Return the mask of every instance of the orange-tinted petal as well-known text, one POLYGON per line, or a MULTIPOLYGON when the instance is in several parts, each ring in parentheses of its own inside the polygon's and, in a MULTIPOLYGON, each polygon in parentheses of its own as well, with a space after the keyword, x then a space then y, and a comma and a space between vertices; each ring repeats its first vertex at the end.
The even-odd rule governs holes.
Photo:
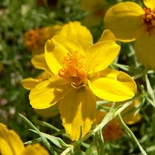
POLYGON ((147 32, 143 33, 135 42, 135 51, 138 61, 139 61, 145 66, 148 68, 150 68, 154 70, 155 70, 155 59, 154 61, 155 55, 155 35, 151 35, 147 32))
POLYGON ((120 101, 124 101, 132 98, 135 94, 137 90, 136 89, 136 85, 134 81, 130 76, 123 72, 119 71, 117 71, 109 69, 105 69, 104 71, 100 72, 100 76, 99 77, 95 79, 90 79, 92 80, 88 81, 88 84, 90 88, 96 96, 102 99, 108 100, 111 101, 116 101, 114 102, 120 101))
POLYGON ((89 89, 82 87, 84 88, 76 89, 72 89, 65 95, 63 99, 60 103, 60 112, 62 121, 66 131, 70 136, 72 140, 78 140, 80 137, 80 129, 83 138, 89 131, 90 130, 95 117, 96 107, 96 101, 95 97, 89 89))
POLYGON ((30 99, 30 103, 34 109, 45 109, 50 107, 56 104, 63 96, 66 90, 66 85, 65 87, 64 82, 62 79, 53 76, 53 77, 48 80, 46 80, 38 84, 35 88, 31 90, 29 97, 30 99))
POLYGON ((64 25, 60 33, 62 35, 67 38, 76 42, 80 44, 85 50, 89 48, 93 43, 93 39, 91 34, 89 30, 84 26, 82 26, 80 22, 76 21, 74 22, 69 22, 68 24, 64 25))
POLYGON ((135 40, 139 35, 141 35, 145 28, 143 23, 142 20, 143 15, 145 14, 143 9, 137 4, 133 2, 121 2, 113 6, 107 11, 104 19, 105 27, 106 29, 110 29, 117 39, 118 40, 126 42, 135 40))

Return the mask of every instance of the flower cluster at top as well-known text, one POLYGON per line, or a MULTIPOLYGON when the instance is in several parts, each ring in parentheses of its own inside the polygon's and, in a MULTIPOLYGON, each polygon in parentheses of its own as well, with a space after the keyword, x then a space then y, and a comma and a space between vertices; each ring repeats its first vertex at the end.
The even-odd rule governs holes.
POLYGON ((91 34, 89 30, 78 21, 73 21, 75 22, 70 22, 64 25, 58 34, 54 36, 46 42, 45 47, 45 52, 40 54, 35 55, 33 58, 33 65, 37 68, 44 70, 43 74, 39 75, 37 79, 29 78, 22 81, 23 86, 27 89, 31 90, 29 95, 30 103, 34 109, 50 109, 52 114, 53 107, 55 109, 60 113, 62 122, 67 134, 69 134, 72 140, 78 140, 80 136, 84 137, 88 133, 91 128, 93 123, 96 116, 96 103, 97 99, 106 100, 116 102, 124 101, 133 98, 137 90, 136 84, 132 78, 124 72, 120 71, 114 70, 109 67, 118 55, 120 50, 120 46, 115 42, 115 38, 109 30, 105 30, 97 43, 93 43, 93 39, 91 34))
POLYGON ((128 2, 122 2, 117 4, 113 6, 107 11, 104 19, 105 27, 105 28, 110 29, 115 36, 117 40, 124 42, 128 42, 136 40, 135 41, 134 46, 136 55, 138 60, 139 61, 145 66, 149 69, 151 69, 155 70, 155 63, 154 59, 155 53, 154 55, 155 48, 154 44, 155 36, 155 1, 153 0, 143 0, 144 4, 143 8, 139 5, 134 2, 126 1, 128 2))

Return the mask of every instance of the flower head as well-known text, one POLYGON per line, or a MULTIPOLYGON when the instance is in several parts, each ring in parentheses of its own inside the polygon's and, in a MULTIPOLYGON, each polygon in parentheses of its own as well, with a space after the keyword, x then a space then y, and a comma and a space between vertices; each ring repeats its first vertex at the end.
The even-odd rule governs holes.
POLYGON ((20 138, 13 130, 9 130, 4 124, 0 123, 0 154, 3 155, 26 155, 30 154, 37 155, 49 155, 49 153, 39 144, 29 145, 25 147, 24 146, 24 145, 20 138))
POLYGON ((106 14, 104 19, 105 27, 111 30, 114 34, 117 40, 124 41, 122 42, 127 42, 136 40, 135 43, 135 50, 138 60, 144 65, 149 68, 154 69, 155 69, 154 55, 155 45, 154 47, 155 33, 155 4, 154 0, 143 0, 145 7, 143 8, 137 4, 133 2, 122 2, 115 5, 108 10, 106 14))
POLYGON ((48 39, 55 35, 56 34, 60 31, 61 27, 60 25, 53 25, 55 26, 51 26, 42 28, 37 28, 34 30, 27 31, 25 34, 25 43, 30 50, 33 51, 42 50, 43 52, 43 49, 44 45, 47 40, 48 39))
POLYGON ((55 105, 55 104, 59 103, 59 108, 62 121, 67 133, 68 133, 73 141, 79 139, 80 135, 84 136, 90 129, 93 123, 95 116, 96 110, 96 96, 100 98, 112 101, 123 101, 129 99, 133 97, 136 91, 136 85, 132 78, 123 72, 116 71, 109 68, 108 67, 114 60, 117 56, 121 47, 112 40, 105 40, 103 35, 101 40, 95 44, 93 44, 92 36, 88 29, 80 24, 81 23, 74 21, 76 22, 69 22, 68 24, 64 25, 59 35, 56 35, 45 43, 45 58, 47 65, 49 69, 54 75, 48 79, 38 84, 31 90, 30 95, 30 102, 33 108, 38 109, 45 109, 55 105))

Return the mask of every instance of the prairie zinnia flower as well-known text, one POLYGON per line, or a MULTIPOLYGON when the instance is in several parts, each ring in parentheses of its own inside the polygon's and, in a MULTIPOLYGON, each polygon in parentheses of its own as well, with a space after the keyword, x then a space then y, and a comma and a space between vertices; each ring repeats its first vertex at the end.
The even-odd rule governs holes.
POLYGON ((144 65, 149 68, 155 69, 155 63, 154 59, 155 53, 154 55, 155 48, 154 44, 155 36, 155 1, 153 0, 144 0, 144 3, 145 7, 143 8, 137 4, 133 2, 122 2, 115 5, 108 10, 106 14, 104 19, 105 27, 109 29, 113 32, 117 39, 118 40, 126 42, 133 41, 136 39, 135 44, 135 50, 138 60, 144 65))
POLYGON ((8 129, 4 124, 0 123, 0 155, 26 155, 30 154, 37 155, 49 155, 49 153, 39 144, 29 145, 25 147, 24 146, 24 145, 19 136, 12 130, 8 130, 8 129))
POLYGON ((136 85, 132 78, 125 73, 120 71, 113 70, 108 67, 114 60, 117 56, 121 47, 112 40, 104 40, 102 36, 102 41, 93 44, 92 36, 88 29, 80 24, 79 22, 69 22, 68 24, 64 25, 59 35, 55 36, 46 42, 45 47, 45 59, 48 66, 51 71, 54 75, 47 80, 45 80, 36 85, 36 87, 31 90, 30 95, 30 102, 33 108, 38 109, 45 109, 55 105, 59 102, 59 108, 62 121, 67 133, 69 134, 72 140, 77 140, 80 136, 80 131, 81 131, 82 138, 90 129, 94 120, 96 111, 96 100, 95 96, 106 100, 115 101, 123 101, 129 99, 133 97, 136 91, 136 85))

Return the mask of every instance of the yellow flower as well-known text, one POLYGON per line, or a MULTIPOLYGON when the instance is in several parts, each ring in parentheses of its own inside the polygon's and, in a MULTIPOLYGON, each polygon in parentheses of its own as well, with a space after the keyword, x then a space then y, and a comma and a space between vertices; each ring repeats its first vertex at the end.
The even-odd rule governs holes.
POLYGON ((25 147, 24 147, 23 143, 18 135, 12 130, 8 130, 8 129, 4 124, 0 123, 0 155, 49 155, 49 153, 39 144, 29 145, 25 147))
POLYGON ((47 40, 48 39, 52 37, 56 34, 59 33, 60 29, 61 31, 61 26, 59 25, 53 25, 55 26, 51 26, 42 28, 36 28, 35 30, 31 30, 25 33, 25 43, 28 48, 32 51, 35 52, 33 51, 39 52, 37 51, 42 52, 43 52, 44 45, 47 40))
POLYGON ((143 8, 137 4, 133 2, 122 2, 115 5, 108 10, 106 14, 104 19, 105 27, 109 29, 113 32, 117 39, 118 40, 126 42, 133 41, 136 39, 135 44, 135 50, 138 60, 144 65, 149 68, 151 68, 155 70, 155 63, 154 59, 155 53, 154 55, 155 48, 154 44, 155 36, 155 1, 153 0, 143 0, 145 7, 143 8))
POLYGON ((89 14, 84 18, 83 23, 88 26, 93 26, 101 23, 102 20, 107 8, 106 9, 107 5, 107 2, 104 0, 88 0, 90 1, 86 0, 82 0, 81 3, 81 7, 84 11, 88 11, 89 12, 90 10, 90 14, 89 14), (101 8, 102 6, 102 10, 101 8))
POLYGON ((129 99, 133 97, 136 91, 136 85, 132 78, 125 73, 120 71, 113 70, 108 67, 114 60, 117 56, 121 47, 112 40, 104 40, 102 35, 102 41, 100 41, 95 44, 93 44, 92 36, 88 29, 80 24, 80 23, 76 21, 74 22, 69 22, 68 24, 64 25, 59 35, 55 36, 46 42, 45 47, 45 59, 48 66, 51 71, 54 75, 47 80, 43 81, 36 85, 36 87, 32 89, 29 96, 32 107, 36 109, 45 109, 55 105, 55 104, 59 103, 59 108, 62 121, 64 127, 66 131, 70 136, 72 140, 78 140, 80 136, 80 130, 82 138, 86 134, 87 134, 91 127, 95 117, 96 109, 96 96, 103 99, 113 101, 123 101, 129 99))
MULTIPOLYGON (((124 132, 121 124, 117 117, 115 117, 109 122, 108 123, 103 130, 103 136, 105 141, 114 141, 119 139, 125 134, 124 132)), ((132 125, 136 123, 141 120, 141 116, 140 113, 136 113, 137 107, 138 106, 140 105, 140 101, 142 100, 138 99, 134 101, 128 106, 128 107, 121 112, 121 116, 122 116, 124 122, 128 125, 132 125)), ((97 124, 101 123, 101 122, 105 116, 107 112, 99 111, 96 112, 96 117, 94 123, 97 124)), ((116 103, 116 107, 115 108, 123 104, 124 103, 116 103)), ((104 106, 106 106, 110 107, 111 105, 112 104, 108 104, 104 106)))

